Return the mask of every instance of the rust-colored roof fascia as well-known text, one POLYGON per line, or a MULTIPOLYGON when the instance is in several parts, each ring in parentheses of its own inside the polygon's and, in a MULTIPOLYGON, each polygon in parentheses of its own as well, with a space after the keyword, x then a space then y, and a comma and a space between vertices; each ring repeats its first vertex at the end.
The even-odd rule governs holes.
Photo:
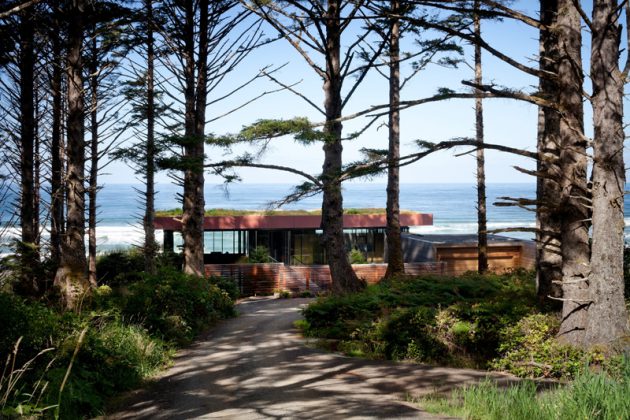
MULTIPOLYGON (((270 230, 303 229, 319 229, 321 225, 321 215, 244 215, 242 216, 205 216, 204 221, 204 230, 270 230)), ((386 228, 386 214, 362 214, 360 215, 343 215, 344 228, 386 228)), ((433 215, 421 213, 404 213, 400 215, 400 226, 424 226, 433 224, 433 215)), ((181 217, 163 216, 155 218, 154 226, 158 229, 177 231, 181 231, 181 217)))

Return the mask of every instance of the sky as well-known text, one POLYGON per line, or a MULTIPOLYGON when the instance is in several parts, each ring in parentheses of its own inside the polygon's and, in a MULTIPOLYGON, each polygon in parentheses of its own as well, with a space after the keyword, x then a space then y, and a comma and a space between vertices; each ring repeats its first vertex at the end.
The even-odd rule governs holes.
MULTIPOLYGON (((474 100, 453 99, 449 101, 418 106, 401 112, 401 142, 403 154, 416 152, 415 140, 443 141, 458 137, 474 137, 474 100)), ((295 88, 319 105, 323 102, 322 81, 285 40, 280 40, 271 45, 257 50, 246 59, 232 78, 227 78, 225 84, 212 95, 218 96, 256 74, 262 67, 286 65, 273 76, 287 84, 299 83, 295 88)), ((537 108, 531 104, 507 99, 489 99, 484 102, 485 141, 535 151, 537 108)), ((307 117, 312 121, 322 121, 322 116, 302 99, 288 91, 265 96, 246 107, 222 119, 207 125, 206 133, 221 134, 237 132, 241 127, 263 118, 287 119, 295 117, 307 117)), ((401 170, 401 183, 471 183, 475 181, 475 155, 453 156, 466 150, 439 152, 401 170)), ((488 22, 483 24, 483 35, 491 45, 523 63, 537 67, 538 31, 524 24, 507 20, 502 22, 488 22)), ((402 100, 412 100, 434 95, 441 86, 458 91, 467 91, 460 81, 474 78, 473 70, 464 64, 455 70, 432 65, 415 77, 402 92, 402 100)), ((280 163, 313 174, 320 173, 323 160, 321 145, 304 146, 296 143, 290 138, 273 139, 263 161, 269 163, 280 163)), ((515 170, 514 166, 533 169, 534 161, 492 151, 486 151, 486 176, 489 183, 505 182, 510 183, 535 182, 532 178, 515 170)), ((529 91, 535 90, 538 81, 484 52, 483 57, 484 82, 529 91)), ((388 88, 386 79, 373 72, 367 77, 344 111, 347 115, 370 106, 387 103, 388 88)), ((383 149, 387 147, 387 128, 382 120, 358 139, 344 142, 344 163, 361 159, 360 149, 365 147, 383 149)), ((303 181, 300 177, 282 172, 259 169, 240 169, 239 173, 245 183, 272 183, 297 184, 303 181)), ((237 97, 208 109, 208 119, 266 91, 277 89, 277 85, 269 81, 261 80, 246 89, 237 97)), ((122 163, 112 163, 102 178, 105 183, 133 183, 134 173, 122 163)), ((533 0, 521 0, 513 4, 519 10, 537 18, 537 2, 533 0)), ((228 156, 224 150, 206 146, 206 153, 210 160, 220 160, 228 156)), ((366 118, 344 123, 344 133, 354 132, 366 123, 366 118)), ((473 63, 472 46, 464 45, 466 62, 473 63)), ((222 178, 207 174, 206 184, 222 183, 222 178)), ((586 103, 587 136, 589 132, 591 113, 586 103)), ((412 40, 406 40, 402 48, 409 51, 413 49, 412 40)), ((158 182, 172 182, 165 174, 159 174, 158 182)), ((588 65, 586 49, 590 40, 585 36, 585 69, 588 65)), ((354 41, 354 34, 348 34, 345 44, 354 41)), ((403 77, 411 71, 408 65, 402 68, 403 77)), ((386 183, 385 177, 377 177, 373 182, 386 183)), ((584 7, 590 11, 589 1, 584 1, 584 7)), ((273 29, 267 28, 266 32, 271 36, 273 29)), ((237 148, 233 152, 244 151, 237 148)))

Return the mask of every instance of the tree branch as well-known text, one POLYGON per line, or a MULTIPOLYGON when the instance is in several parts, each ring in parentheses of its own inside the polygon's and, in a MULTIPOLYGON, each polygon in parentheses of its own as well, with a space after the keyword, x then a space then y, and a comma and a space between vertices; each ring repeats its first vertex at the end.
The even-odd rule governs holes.
POLYGON ((203 167, 221 169, 235 167, 244 167, 268 169, 281 171, 296 174, 310 181, 315 185, 322 186, 321 182, 315 177, 307 173, 294 168, 285 166, 268 164, 262 164, 245 161, 234 160, 230 161, 225 161, 203 165, 205 166, 203 167))

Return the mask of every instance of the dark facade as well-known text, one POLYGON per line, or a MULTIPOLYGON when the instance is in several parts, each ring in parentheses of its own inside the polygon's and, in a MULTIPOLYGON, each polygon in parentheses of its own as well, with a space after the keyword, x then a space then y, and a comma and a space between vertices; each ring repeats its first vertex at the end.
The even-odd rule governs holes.
MULTIPOLYGON (((247 216, 211 216, 205 218, 205 263, 235 263, 250 255, 258 247, 265 247, 273 261, 291 265, 302 265, 325 264, 327 260, 324 248, 321 243, 322 232, 319 228, 321 221, 320 216, 278 216, 251 215, 247 216)), ((383 262, 386 254, 385 239, 385 214, 380 214, 344 215, 344 232, 346 243, 346 252, 356 249, 362 253, 365 260, 374 263, 383 262)), ((175 251, 175 241, 174 232, 181 231, 181 224, 173 217, 157 217, 156 228, 164 230, 164 250, 175 251)), ((432 224, 432 215, 416 213, 406 213, 401 215, 401 220, 404 224, 403 230, 408 230, 408 226, 428 225, 432 224)))

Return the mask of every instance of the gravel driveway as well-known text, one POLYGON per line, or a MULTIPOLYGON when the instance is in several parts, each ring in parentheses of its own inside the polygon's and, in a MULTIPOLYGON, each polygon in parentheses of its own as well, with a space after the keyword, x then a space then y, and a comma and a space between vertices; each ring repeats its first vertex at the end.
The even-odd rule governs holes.
MULTIPOLYGON (((437 368, 429 366, 350 358, 308 347, 293 326, 293 322, 300 318, 300 307, 308 303, 309 299, 282 299, 258 298, 241 302, 237 307, 241 316, 223 322, 190 347, 179 352, 173 366, 146 389, 133 392, 121 401, 118 411, 105 417, 112 419, 178 419, 201 418, 248 419, 319 418, 323 419, 348 418, 436 418, 405 402, 406 396, 416 396, 481 380, 487 376, 486 372, 462 369, 437 368)), ((498 382, 509 382, 512 377, 500 375, 492 375, 498 382)))

